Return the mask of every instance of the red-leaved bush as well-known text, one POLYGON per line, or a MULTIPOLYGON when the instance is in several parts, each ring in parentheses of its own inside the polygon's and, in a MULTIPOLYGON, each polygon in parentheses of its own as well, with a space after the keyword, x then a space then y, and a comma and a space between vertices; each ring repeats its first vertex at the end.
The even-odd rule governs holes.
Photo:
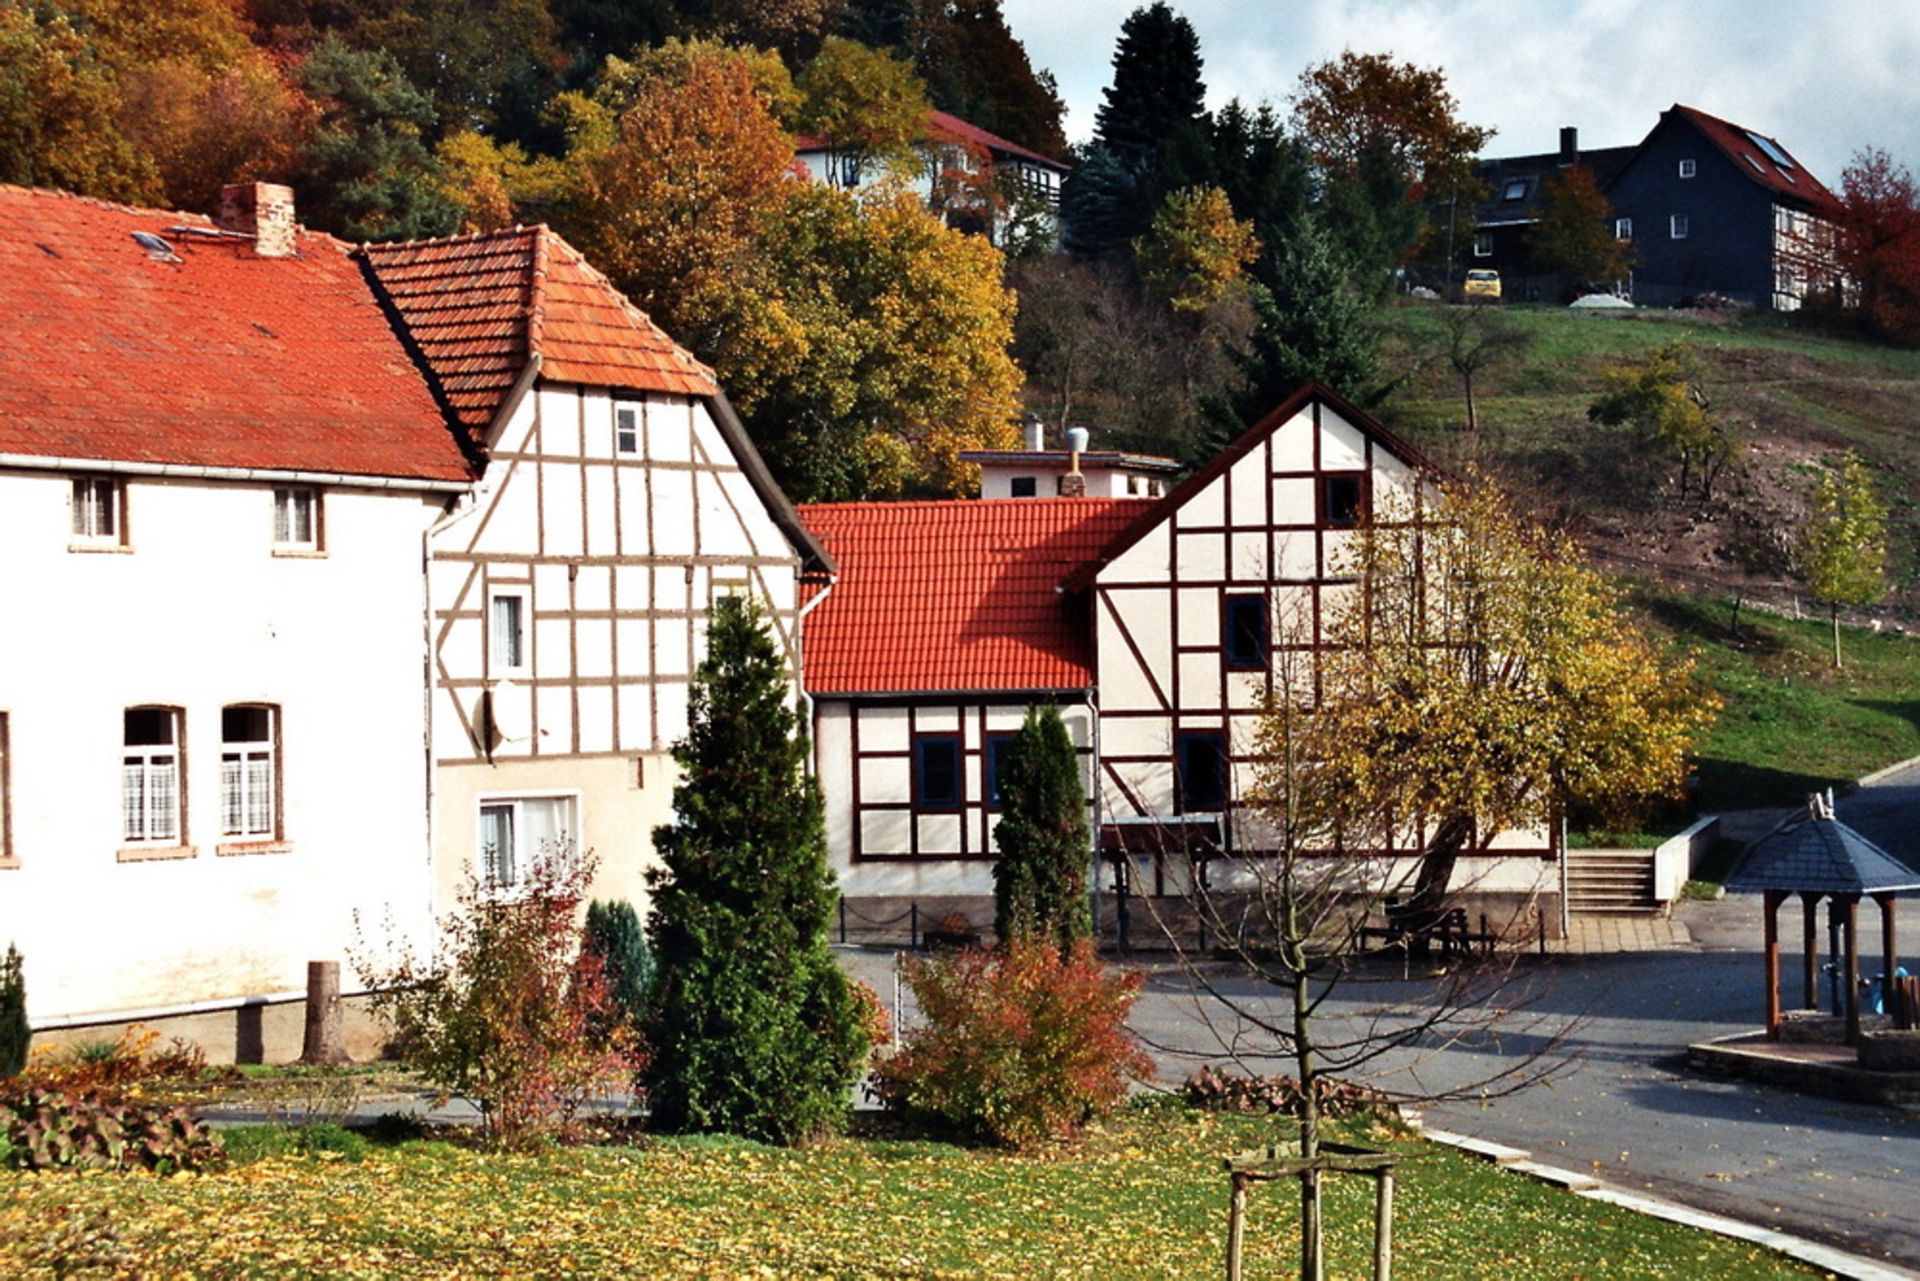
POLYGON ((1090 943, 1083 940, 1063 954, 1045 943, 1018 942, 993 951, 969 950, 908 962, 905 975, 925 1021, 907 1033, 901 1051, 876 1068, 876 1093, 889 1108, 934 1117, 1012 1148, 1074 1134, 1091 1118, 1116 1106, 1125 1095, 1128 1080, 1151 1069, 1125 1026, 1140 985, 1140 976, 1102 967, 1090 943))
POLYGON ((600 954, 580 947, 579 919, 592 861, 563 852, 535 861, 524 882, 511 888, 469 883, 455 911, 443 920, 436 953, 423 960, 405 952, 389 967, 355 957, 356 966, 375 992, 373 1005, 392 1022, 396 1057, 439 1088, 472 1101, 480 1110, 489 1140, 509 1147, 554 1129, 567 1129, 585 1101, 627 1089, 643 1061, 639 1035, 612 1000, 600 954))

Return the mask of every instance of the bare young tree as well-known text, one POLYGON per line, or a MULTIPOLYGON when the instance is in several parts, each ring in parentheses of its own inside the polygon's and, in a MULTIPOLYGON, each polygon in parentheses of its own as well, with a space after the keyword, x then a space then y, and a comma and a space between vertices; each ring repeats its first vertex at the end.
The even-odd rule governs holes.
MULTIPOLYGON (((1333 1081, 1365 1086, 1383 1101, 1410 1104, 1502 1096, 1547 1078, 1563 1064, 1555 1050, 1573 1020, 1530 1010, 1534 986, 1515 952, 1495 952, 1482 938, 1463 936, 1437 969, 1423 965, 1417 981, 1400 965, 1370 965, 1364 958, 1392 935, 1381 923, 1389 903, 1409 891, 1419 860, 1391 851, 1387 832, 1358 818, 1336 767, 1329 765, 1316 710, 1318 674, 1311 621, 1296 602, 1275 597, 1271 687, 1255 740, 1259 767, 1251 793, 1241 799, 1240 832, 1264 847, 1258 856, 1216 861, 1211 876, 1193 876, 1185 904, 1199 918, 1192 934, 1156 912, 1155 920, 1182 955, 1203 1030, 1202 1043, 1172 1051, 1229 1063, 1251 1076, 1265 1076, 1282 1063, 1299 1083, 1290 1095, 1300 1156, 1310 1162, 1322 1154, 1327 1101, 1333 1081), (1497 1030, 1522 1038, 1526 1051, 1493 1058, 1463 1078, 1434 1082, 1419 1070, 1444 1048, 1487 1036, 1497 1030), (1363 985, 1370 999, 1329 1006, 1342 985, 1363 985), (1214 941, 1205 958, 1187 947, 1195 933, 1214 941)), ((1301 1177, 1302 1278, 1323 1276, 1320 1179, 1311 1170, 1301 1177)))

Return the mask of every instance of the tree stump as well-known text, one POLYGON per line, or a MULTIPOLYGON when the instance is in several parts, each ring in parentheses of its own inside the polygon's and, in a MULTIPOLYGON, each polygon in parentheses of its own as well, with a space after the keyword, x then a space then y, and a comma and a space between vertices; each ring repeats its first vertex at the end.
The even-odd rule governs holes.
POLYGON ((345 1049, 339 997, 340 969, 338 961, 311 961, 308 966, 303 1049, 300 1062, 309 1065, 343 1065, 351 1061, 345 1049))

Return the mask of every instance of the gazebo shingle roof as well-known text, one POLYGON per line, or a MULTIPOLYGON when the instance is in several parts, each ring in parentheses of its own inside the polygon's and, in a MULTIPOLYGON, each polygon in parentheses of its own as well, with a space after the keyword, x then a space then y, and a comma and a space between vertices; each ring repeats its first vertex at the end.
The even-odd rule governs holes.
POLYGON ((1805 817, 1794 821, 1751 843, 1724 884, 1728 891, 1752 893, 1771 891, 1841 895, 1865 895, 1920 890, 1920 873, 1847 826, 1832 818, 1805 817))

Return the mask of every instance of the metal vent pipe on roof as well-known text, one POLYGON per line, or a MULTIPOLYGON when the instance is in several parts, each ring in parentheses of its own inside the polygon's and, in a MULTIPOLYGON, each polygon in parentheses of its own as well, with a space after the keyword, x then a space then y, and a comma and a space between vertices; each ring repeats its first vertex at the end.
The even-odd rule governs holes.
POLYGON ((1038 415, 1029 413, 1024 417, 1024 425, 1026 449, 1030 452, 1042 452, 1045 447, 1045 425, 1038 415))
POLYGON ((1072 427, 1066 432, 1069 455, 1069 469, 1071 474, 1078 474, 1080 470, 1080 457, 1088 446, 1090 435, 1088 429, 1081 427, 1072 427))

